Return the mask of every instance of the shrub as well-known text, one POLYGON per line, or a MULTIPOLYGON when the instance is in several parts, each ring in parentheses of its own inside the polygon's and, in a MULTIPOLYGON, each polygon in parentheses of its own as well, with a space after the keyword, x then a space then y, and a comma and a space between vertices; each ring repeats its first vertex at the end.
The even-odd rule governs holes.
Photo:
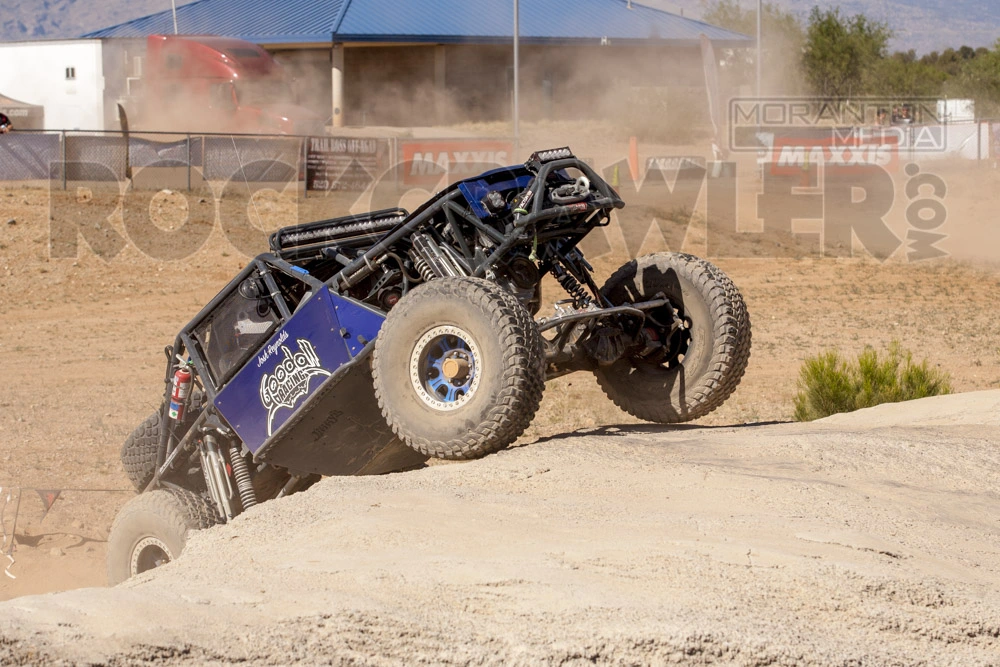
POLYGON ((809 421, 842 412, 848 412, 885 403, 898 402, 951 393, 950 378, 947 373, 929 367, 926 359, 918 364, 914 363, 910 352, 901 348, 899 342, 892 342, 884 358, 871 347, 866 347, 852 363, 833 350, 805 360, 800 371, 799 392, 794 400, 796 421, 809 421))

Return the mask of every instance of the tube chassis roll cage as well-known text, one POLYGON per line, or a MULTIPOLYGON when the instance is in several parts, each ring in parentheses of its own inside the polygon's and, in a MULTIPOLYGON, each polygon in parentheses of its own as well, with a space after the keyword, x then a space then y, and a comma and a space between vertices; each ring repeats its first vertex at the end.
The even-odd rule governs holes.
MULTIPOLYGON (((610 214, 609 210, 623 208, 625 203, 609 185, 587 164, 576 158, 567 158, 543 164, 529 187, 533 191, 532 210, 514 223, 513 227, 504 234, 484 223, 456 202, 463 197, 459 190, 450 188, 417 210, 383 237, 364 254, 348 264, 328 282, 337 289, 348 289, 375 271, 375 264, 397 243, 410 235, 443 210, 450 224, 456 226, 454 216, 458 215, 475 228, 489 236, 500 245, 486 259, 477 265, 469 267, 473 276, 482 277, 517 244, 527 241, 526 230, 541 223, 559 218, 586 218, 585 226, 571 231, 579 233, 577 241, 610 214), (575 168, 585 174, 597 188, 600 196, 579 204, 544 208, 546 181, 553 173, 568 168, 575 168)), ((554 231, 560 236, 567 236, 567 230, 560 229, 554 231)))

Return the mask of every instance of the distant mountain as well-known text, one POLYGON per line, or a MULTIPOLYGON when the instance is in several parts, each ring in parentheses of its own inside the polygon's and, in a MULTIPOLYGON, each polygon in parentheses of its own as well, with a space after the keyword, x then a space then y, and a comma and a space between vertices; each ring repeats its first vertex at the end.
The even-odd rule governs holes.
MULTIPOLYGON (((919 55, 967 45, 976 48, 981 46, 992 47, 1000 37, 1000 2, 993 0, 821 0, 803 2, 799 0, 771 0, 805 22, 813 6, 817 5, 824 9, 839 7, 846 16, 861 13, 871 18, 886 22, 896 34, 890 44, 891 50, 915 50, 919 55)), ((693 18, 700 18, 704 10, 704 0, 634 0, 640 3, 680 13, 693 18)), ((742 7, 751 9, 756 6, 756 0, 740 0, 742 7)))
MULTIPOLYGON (((92 31, 172 8, 170 0, 0 0, 0 41, 18 41, 44 39, 60 39, 75 38, 92 31)), ((176 0, 177 7, 188 4, 193 0, 176 0)))
MULTIPOLYGON (((992 0, 819 0, 810 3, 799 0, 773 0, 805 21, 813 4, 826 8, 838 6, 847 14, 865 13, 869 17, 887 22, 896 34, 890 46, 894 50, 915 49, 919 54, 967 45, 992 47, 1000 35, 1000 2, 992 0)), ((171 9, 169 0, 0 0, 0 41, 70 38, 150 14, 171 9)), ((699 19, 704 12, 704 0, 633 0, 639 3, 657 7, 699 19)), ((741 0, 744 7, 752 8, 757 0, 741 0)), ((193 0, 176 0, 177 7, 189 3, 193 0)))

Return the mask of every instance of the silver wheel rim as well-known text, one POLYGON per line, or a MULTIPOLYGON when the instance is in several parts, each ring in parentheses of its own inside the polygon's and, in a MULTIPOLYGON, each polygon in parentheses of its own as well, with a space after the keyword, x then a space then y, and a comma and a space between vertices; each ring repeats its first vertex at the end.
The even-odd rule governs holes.
POLYGON ((130 564, 130 576, 134 576, 161 566, 171 561, 172 559, 169 549, 163 541, 153 536, 148 536, 141 539, 133 548, 130 564))
POLYGON ((482 358, 478 345, 471 335, 459 327, 445 325, 435 327, 424 333, 415 344, 410 355, 409 369, 411 384, 421 401, 433 409, 446 412, 459 409, 470 401, 479 387, 482 374, 482 358), (467 368, 467 376, 462 379, 450 379, 441 377, 441 365, 448 359, 459 361, 467 368))

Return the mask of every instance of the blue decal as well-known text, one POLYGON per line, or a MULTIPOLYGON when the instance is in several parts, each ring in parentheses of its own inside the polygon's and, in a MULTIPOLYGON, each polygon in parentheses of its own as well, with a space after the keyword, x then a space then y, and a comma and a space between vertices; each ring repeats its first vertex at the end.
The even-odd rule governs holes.
POLYGON ((310 382, 313 377, 329 377, 332 373, 321 366, 314 346, 308 339, 297 339, 298 352, 293 353, 286 344, 280 347, 283 358, 277 365, 273 373, 265 373, 261 378, 259 393, 262 405, 268 410, 267 432, 268 436, 273 435, 273 423, 276 411, 281 408, 293 409, 299 399, 309 394, 310 382))

